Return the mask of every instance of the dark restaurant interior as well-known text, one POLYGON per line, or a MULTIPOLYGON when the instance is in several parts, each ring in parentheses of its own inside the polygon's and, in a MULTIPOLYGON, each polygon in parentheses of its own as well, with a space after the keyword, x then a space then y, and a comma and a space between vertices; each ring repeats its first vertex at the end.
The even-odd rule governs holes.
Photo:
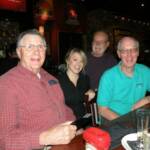
POLYGON ((81 48, 85 51, 90 50, 91 37, 93 32, 99 29, 103 29, 104 28, 109 31, 111 38, 111 52, 116 56, 116 44, 118 40, 121 36, 128 35, 132 35, 136 37, 140 42, 140 53, 139 62, 150 66, 150 17, 148 14, 150 7, 147 0, 128 0, 124 1, 116 0, 53 0, 16 0, 12 1, 8 0, 0 0, 0 61, 1 69, 0 74, 2 74, 12 67, 17 64, 17 59, 10 61, 5 60, 12 58, 15 50, 15 45, 18 34, 22 31, 26 29, 36 28, 40 30, 44 35, 46 39, 48 46, 47 55, 46 60, 44 66, 47 71, 53 73, 53 74, 57 73, 58 66, 64 62, 64 57, 69 47, 77 47, 81 48))
MULTIPOLYGON (((99 150, 125 150, 121 140, 122 138, 130 133, 137 133, 142 131, 142 141, 146 137, 144 128, 137 130, 138 125, 146 128, 149 138, 150 120, 150 112, 147 113, 148 117, 144 118, 146 126, 143 125, 140 119, 137 122, 137 109, 142 108, 149 111, 150 103, 150 86, 149 77, 150 71, 148 72, 150 65, 150 14, 149 16, 150 5, 147 0, 0 0, 0 74, 1 78, 0 91, 1 98, 0 105, 0 111, 2 115, 1 120, 0 128, 2 128, 10 122, 13 114, 14 119, 11 125, 10 132, 14 128, 18 130, 22 125, 23 127, 23 139, 19 132, 12 132, 13 138, 8 134, 6 137, 12 139, 8 142, 15 140, 18 145, 18 139, 28 147, 28 140, 37 136, 37 148, 31 150, 84 150, 88 142, 82 135, 89 124, 98 129, 99 127, 102 131, 108 131, 100 137, 97 132, 93 132, 97 139, 101 138, 104 149, 96 149, 99 150), (117 79, 116 74, 111 74, 104 80, 104 76, 101 82, 107 83, 106 90, 102 88, 94 88, 94 97, 90 102, 86 87, 82 93, 82 85, 80 90, 73 91, 78 85, 78 79, 84 82, 81 84, 86 86, 84 80, 80 79, 81 72, 89 79, 86 75, 85 67, 88 59, 86 61, 86 54, 92 50, 94 41, 95 31, 108 31, 103 33, 105 41, 98 42, 104 45, 101 49, 107 47, 110 53, 119 65, 120 72, 124 72, 132 69, 132 73, 125 76, 119 73, 117 79), (80 48, 73 53, 81 55, 75 59, 73 58, 69 69, 66 58, 66 68, 72 71, 70 77, 74 76, 76 80, 75 85, 69 78, 67 70, 65 73, 68 79, 62 78, 64 84, 67 88, 71 100, 79 105, 73 98, 81 99, 81 103, 86 110, 86 114, 78 119, 78 118, 67 124, 61 124, 61 127, 70 126, 74 127, 75 132, 72 138, 66 143, 55 143, 40 142, 41 130, 45 131, 48 125, 48 121, 52 122, 52 127, 54 118, 58 119, 56 126, 63 116, 66 117, 69 113, 63 100, 67 99, 60 86, 59 74, 65 62, 65 55, 70 48, 80 48), (15 75, 10 74, 12 80, 8 80, 9 76, 2 75, 18 64, 19 60, 16 51, 16 46, 17 38, 20 33, 28 29, 38 29, 38 36, 30 43, 19 44, 20 52, 24 49, 24 53, 28 50, 26 57, 30 54, 34 55, 32 49, 42 53, 35 59, 30 56, 28 61, 35 62, 39 62, 47 72, 55 76, 57 79, 44 76, 46 73, 41 74, 41 68, 33 68, 27 65, 26 69, 36 74, 36 78, 30 79, 31 75, 27 71, 27 82, 24 78, 24 73, 16 72, 17 76, 21 74, 22 79, 16 76, 16 81, 12 79, 15 75), (111 105, 111 100, 107 102, 107 105, 103 105, 98 104, 98 98, 105 94, 110 99, 115 99, 114 105, 116 105, 115 109, 123 110, 124 106, 131 107, 126 113, 118 114, 110 107, 108 110, 107 106, 111 105), (126 59, 130 58, 134 65, 130 66, 130 59, 125 71, 123 71, 122 67, 119 61, 119 54, 126 59), (126 41, 127 45, 123 51, 123 46, 117 50, 117 43, 123 36, 129 36, 126 41), (147 66, 144 73, 141 70, 137 72, 133 69, 136 61, 147 66), (30 130, 31 134, 29 137, 24 134, 28 131, 28 127, 33 126, 33 133, 39 129, 38 124, 44 128, 39 130, 37 135, 32 135, 32 129, 30 130), (139 75, 130 82, 125 82, 130 80, 135 71, 139 75), (83 56, 78 52, 81 48, 85 53, 85 57, 80 59, 83 56), (5 102, 7 107, 6 111, 10 117, 5 119, 5 102), (78 135, 76 132, 76 126, 82 129, 78 135), (105 118, 106 115, 113 116, 112 119, 105 118), (103 135, 110 135, 103 141, 103 135), (2 82, 5 76, 7 81, 6 84, 2 82), (106 112, 103 119, 102 109, 106 112), (138 40, 140 44, 140 50, 138 51, 138 40), (138 102, 136 96, 141 96, 138 102), (132 53, 134 57, 127 57, 132 53), (132 96, 131 103, 128 99, 132 96), (24 136, 27 140, 27 144, 25 143, 24 136), (67 86, 67 80, 71 86, 67 86), (46 41, 47 45, 43 39, 43 35, 46 41), (27 125, 30 120, 32 124, 27 125), (87 119, 89 122, 82 122, 87 119), (131 43, 132 47, 127 47, 131 43), (105 143, 109 147, 105 148, 105 143), (146 103, 137 103, 142 101, 146 103), (46 60, 45 57, 45 49, 46 51, 46 60), (108 37, 106 33, 110 33, 108 37), (39 44, 39 36, 41 39, 39 44), (9 91, 7 94, 7 86, 9 91), (101 90, 105 90, 103 94, 101 90), (19 116, 23 115, 23 119, 19 116), (39 149, 39 145, 43 148, 39 149), (37 70, 37 73, 32 71, 37 70), (17 101, 13 102, 14 98, 17 101), (123 81, 124 78, 128 80, 123 81), (34 116, 38 122, 35 121, 34 116), (144 97, 145 92, 147 95, 144 97), (35 82, 35 85, 31 84, 35 82)), ((50 135, 54 135, 60 137, 64 140, 68 134, 55 134, 59 126, 54 127, 55 132, 49 135, 50 139, 56 138, 50 135)), ((102 61, 103 65, 95 64, 91 68, 96 70, 91 73, 93 77, 100 66, 102 69, 106 61, 102 61)), ((136 145, 139 140, 136 136, 136 139, 127 144, 131 147, 136 145)), ((5 132, 0 131, 0 144, 5 139, 5 132)), ((30 145, 30 149, 36 142, 33 140, 30 145)), ((88 81, 88 89, 90 86, 90 81, 88 81)), ((13 141, 10 146, 15 146, 13 141)), ((44 135, 48 135, 48 132, 44 132, 44 135)), ((6 132, 10 131, 6 127, 6 132)), ((48 131, 52 132, 51 127, 48 131)), ((97 150, 92 148, 89 150, 97 150)))

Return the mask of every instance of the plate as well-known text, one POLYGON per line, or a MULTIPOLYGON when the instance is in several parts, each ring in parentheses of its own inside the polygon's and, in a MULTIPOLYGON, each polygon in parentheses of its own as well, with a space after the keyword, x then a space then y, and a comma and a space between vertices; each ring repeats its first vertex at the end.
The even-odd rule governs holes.
POLYGON ((127 141, 136 141, 137 139, 137 133, 133 133, 129 134, 125 136, 121 139, 121 143, 123 147, 127 150, 132 150, 132 148, 128 145, 127 141))

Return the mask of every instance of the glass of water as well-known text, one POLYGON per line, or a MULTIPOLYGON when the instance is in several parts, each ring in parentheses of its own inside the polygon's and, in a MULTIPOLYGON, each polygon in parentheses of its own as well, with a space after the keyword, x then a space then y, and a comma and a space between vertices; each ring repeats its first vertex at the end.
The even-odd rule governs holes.
POLYGON ((138 109, 136 112, 137 126, 137 138, 138 142, 137 146, 139 150, 144 150, 143 141, 144 143, 144 134, 148 132, 149 122, 149 118, 150 118, 149 114, 149 110, 148 109, 144 109, 145 108, 141 109, 138 109))
POLYGON ((150 150, 150 133, 145 133, 144 136, 144 140, 143 144, 144 146, 144 150, 150 150))

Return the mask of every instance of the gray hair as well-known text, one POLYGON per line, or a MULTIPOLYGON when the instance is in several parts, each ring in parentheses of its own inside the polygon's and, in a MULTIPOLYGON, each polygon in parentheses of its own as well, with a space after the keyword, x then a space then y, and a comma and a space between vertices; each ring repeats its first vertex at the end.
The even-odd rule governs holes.
POLYGON ((24 36, 29 35, 36 35, 40 37, 42 40, 45 47, 46 45, 46 40, 45 39, 40 33, 37 29, 31 29, 27 30, 19 34, 21 35, 18 36, 17 43, 17 49, 20 45, 20 43, 24 36))
POLYGON ((135 44, 135 49, 136 47, 139 51, 139 41, 135 39, 136 38, 129 36, 127 36, 122 38, 118 41, 117 48, 118 52, 120 50, 122 50, 122 44, 125 39, 129 39, 133 40, 135 44))

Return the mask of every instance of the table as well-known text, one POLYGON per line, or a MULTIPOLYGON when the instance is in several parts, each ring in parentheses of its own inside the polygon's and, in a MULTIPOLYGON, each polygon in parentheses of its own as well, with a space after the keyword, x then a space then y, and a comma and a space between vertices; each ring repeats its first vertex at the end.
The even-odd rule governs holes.
MULTIPOLYGON (((78 135, 80 136, 75 137, 70 144, 64 145, 53 146, 51 150, 85 150, 85 142, 82 137, 82 135, 78 135)), ((124 149, 121 145, 116 148, 112 150, 124 150, 124 149)))
MULTIPOLYGON (((85 150, 85 142, 82 137, 82 135, 79 135, 77 136, 72 140, 70 144, 64 145, 53 146, 51 150, 85 150)), ((136 122, 132 119, 134 118, 135 120, 134 114, 135 116, 135 111, 133 111, 111 122, 114 124, 114 123, 120 121, 118 122, 123 122, 125 126, 126 124, 127 126, 127 124, 131 126, 134 125, 131 123, 135 122, 134 123, 136 122)), ((121 145, 120 143, 120 145, 113 149, 114 150, 125 150, 121 145)), ((150 108, 150 104, 148 104, 143 107, 145 108, 150 108)))
POLYGON ((52 149, 53 150, 84 150, 85 148, 85 142, 82 137, 82 135, 79 135, 77 136, 72 140, 70 144, 64 145, 53 146, 52 149))

